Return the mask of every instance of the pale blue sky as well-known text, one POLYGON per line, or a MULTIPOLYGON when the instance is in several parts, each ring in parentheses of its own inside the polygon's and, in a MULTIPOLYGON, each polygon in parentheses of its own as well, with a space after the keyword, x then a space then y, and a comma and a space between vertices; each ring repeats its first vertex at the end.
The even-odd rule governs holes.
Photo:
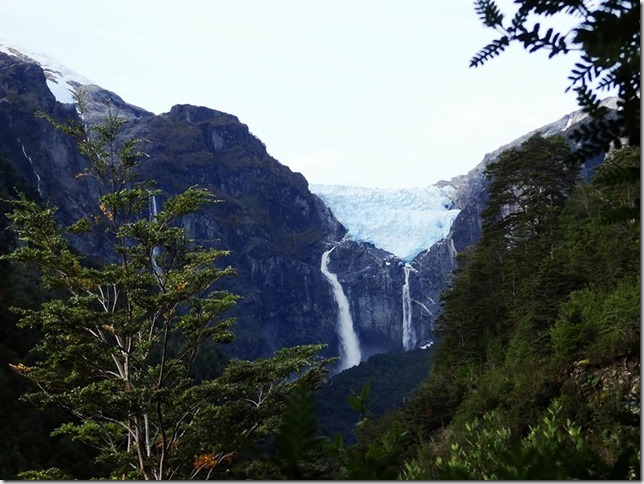
MULTIPOLYGON (((468 69, 469 58, 495 36, 480 24, 470 0, 224 0, 0 0, 0 37, 48 55, 133 104, 156 113, 166 112, 176 103, 198 104, 236 115, 265 143, 270 154, 314 183, 388 187, 424 186, 468 172, 490 151, 577 108, 574 93, 565 93, 572 58, 547 59, 546 53, 528 54, 517 45, 482 68, 468 69)), ((509 0, 500 3, 513 11, 509 0)))

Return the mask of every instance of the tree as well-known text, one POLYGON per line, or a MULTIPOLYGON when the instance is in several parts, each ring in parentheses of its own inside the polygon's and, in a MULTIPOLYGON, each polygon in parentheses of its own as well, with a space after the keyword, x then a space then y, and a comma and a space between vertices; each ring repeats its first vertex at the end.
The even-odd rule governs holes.
POLYGON ((569 88, 576 92, 579 106, 592 117, 592 122, 575 130, 572 137, 581 144, 576 157, 581 163, 590 157, 608 152, 612 142, 619 149, 625 137, 632 146, 640 146, 640 18, 641 6, 639 0, 603 0, 599 2, 591 2, 587 0, 515 0, 519 7, 509 22, 493 0, 475 0, 475 9, 483 24, 499 32, 500 36, 478 52, 470 61, 470 67, 480 66, 502 52, 513 42, 518 42, 531 52, 543 49, 549 51, 549 57, 572 52, 580 52, 582 56, 571 71, 569 88), (579 24, 569 32, 556 32, 549 27, 544 34, 540 21, 530 25, 530 20, 565 15, 581 19, 579 24), (610 115, 608 109, 602 105, 598 92, 616 89, 618 96, 618 111, 615 116, 610 115))
POLYGON ((546 138, 539 133, 526 140, 519 148, 513 148, 502 153, 497 160, 486 168, 485 175, 490 181, 488 203, 482 214, 485 221, 484 226, 491 230, 502 227, 507 243, 511 246, 547 232, 549 224, 555 220, 565 201, 572 192, 578 180, 578 170, 567 163, 570 151, 563 136, 557 136, 546 138))
POLYGON ((402 478, 425 479, 605 478, 610 479, 639 478, 640 431, 639 362, 640 322, 640 222, 632 213, 608 225, 603 218, 639 197, 639 186, 605 183, 604 175, 638 167, 640 151, 628 146, 610 154, 592 182, 575 184, 575 171, 566 161, 567 145, 561 137, 535 137, 488 166, 487 174, 491 180, 481 240, 464 255, 453 283, 443 294, 443 310, 438 320, 439 342, 427 381, 411 396, 401 412, 406 428, 414 440, 416 458, 407 461, 402 478))
MULTIPOLYGON (((214 200, 208 191, 194 186, 166 200, 162 211, 150 210, 160 192, 138 178, 139 162, 143 156, 136 139, 122 139, 121 130, 125 122, 110 110, 102 124, 87 127, 77 121, 61 124, 43 115, 58 128, 75 139, 82 154, 87 158, 88 166, 79 176, 92 178, 100 192, 95 213, 82 218, 64 231, 55 220, 55 208, 44 208, 22 196, 9 216, 22 243, 8 258, 38 265, 46 283, 58 295, 35 310, 21 310, 21 326, 39 329, 43 338, 33 351, 38 360, 35 365, 15 364, 12 369, 35 382, 41 390, 25 397, 42 406, 53 404, 67 409, 76 419, 57 429, 99 449, 101 459, 113 468, 112 477, 143 479, 208 478, 233 465, 243 447, 276 426, 288 393, 302 381, 313 385, 320 380, 325 362, 316 358, 320 345, 287 349, 270 359, 252 363, 233 360, 220 377, 196 383, 193 370, 203 348, 231 341, 233 319, 222 316, 235 304, 236 295, 212 288, 219 279, 235 274, 233 268, 217 268, 217 260, 227 252, 197 246, 179 224, 181 217, 214 200), (99 236, 111 252, 103 263, 90 265, 70 246, 66 237, 99 236)), ((79 98, 79 108, 83 111, 83 98, 79 98)))
POLYGON ((554 259, 554 251, 559 239, 558 221, 565 202, 578 180, 578 170, 566 162, 570 152, 564 137, 558 136, 546 138, 537 133, 520 146, 506 151, 486 168, 485 175, 490 180, 488 204, 482 214, 484 220, 481 240, 462 258, 455 281, 443 294, 443 309, 437 321, 437 332, 443 340, 441 346, 457 353, 459 359, 483 362, 486 358, 486 348, 493 338, 499 338, 505 346, 508 337, 515 329, 517 322, 528 317, 534 304, 540 305, 528 319, 534 323, 556 311, 559 292, 567 282, 554 259), (551 311, 546 312, 542 301, 551 311))

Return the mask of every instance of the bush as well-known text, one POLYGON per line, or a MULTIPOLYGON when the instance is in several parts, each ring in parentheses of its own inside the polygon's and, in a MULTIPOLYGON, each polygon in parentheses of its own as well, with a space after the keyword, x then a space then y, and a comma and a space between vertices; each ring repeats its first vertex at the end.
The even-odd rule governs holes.
POLYGON ((571 293, 569 301, 563 305, 558 319, 550 334, 554 351, 566 361, 581 357, 604 361, 628 354, 636 354, 639 348, 640 332, 640 279, 635 282, 625 279, 609 295, 604 295, 592 289, 586 289, 571 293))
POLYGON ((575 358, 588 348, 589 344, 595 339, 599 331, 599 315, 601 311, 601 304, 593 290, 586 289, 572 292, 568 302, 563 304, 559 317, 551 331, 552 346, 555 352, 567 360, 575 358))
POLYGON ((526 437, 519 439, 512 435, 510 429, 502 426, 496 412, 489 412, 484 415, 482 420, 477 419, 466 425, 468 436, 463 443, 453 443, 448 460, 437 459, 437 467, 441 479, 500 479, 506 480, 527 479, 589 479, 602 474, 600 460, 594 455, 582 434, 581 429, 568 419, 565 421, 560 417, 561 405, 555 401, 548 409, 540 424, 533 428, 526 437))

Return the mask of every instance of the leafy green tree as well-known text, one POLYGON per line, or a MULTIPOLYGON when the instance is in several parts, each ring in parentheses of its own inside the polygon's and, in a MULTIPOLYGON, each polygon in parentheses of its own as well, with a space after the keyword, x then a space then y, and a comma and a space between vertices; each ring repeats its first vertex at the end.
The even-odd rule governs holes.
POLYGON ((639 210, 633 210, 633 205, 639 205, 640 193, 639 183, 634 183, 629 173, 640 168, 640 150, 633 147, 626 147, 610 154, 591 183, 580 188, 569 201, 562 215, 566 271, 576 274, 582 284, 581 288, 571 293, 558 312, 555 325, 551 330, 553 348, 558 356, 571 364, 575 359, 610 360, 620 356, 639 354, 640 332, 640 229, 639 210))
MULTIPOLYGON (((530 325, 542 328, 548 325, 557 312, 560 298, 575 282, 576 277, 567 273, 557 261, 555 252, 561 238, 560 217, 566 201, 580 181, 578 167, 568 162, 570 151, 564 136, 544 137, 537 133, 517 148, 508 150, 486 168, 485 176, 490 180, 488 204, 482 213, 484 229, 482 245, 494 255, 494 262, 487 269, 498 272, 498 285, 493 289, 500 297, 499 305, 505 306, 505 312, 496 316, 497 323, 505 317, 513 331, 518 321, 529 321, 530 325)), ((499 324, 501 334, 508 325, 499 324)))
POLYGON ((95 213, 80 219, 65 231, 56 223, 54 208, 44 208, 22 196, 9 216, 22 243, 8 258, 38 265, 46 284, 58 294, 37 309, 23 309, 21 326, 38 329, 43 337, 34 350, 35 365, 15 364, 12 369, 33 381, 40 390, 25 397, 40 406, 57 405, 69 411, 77 419, 60 427, 56 433, 69 435, 98 449, 101 460, 112 468, 111 477, 145 479, 208 478, 226 470, 238 460, 244 446, 276 425, 287 395, 294 384, 294 373, 312 384, 320 380, 324 362, 316 358, 320 345, 283 350, 274 358, 253 363, 232 360, 220 377, 195 383, 194 369, 202 348, 231 341, 233 319, 223 316, 234 304, 237 296, 212 287, 220 278, 235 274, 232 268, 217 268, 217 259, 227 252, 197 246, 180 225, 181 217, 214 200, 208 191, 195 187, 167 199, 162 210, 150 217, 150 203, 159 192, 137 178, 141 156, 136 140, 120 137, 124 121, 110 111, 102 124, 86 127, 78 121, 63 125, 50 121, 76 140, 81 153, 87 158, 88 168, 78 175, 92 178, 100 192, 95 213), (90 265, 69 246, 67 236, 98 236, 112 252, 104 263, 90 265))
POLYGON ((596 176, 590 183, 580 187, 569 201, 562 215, 562 224, 564 231, 566 257, 561 260, 567 267, 567 271, 576 274, 583 283, 610 292, 625 275, 632 276, 640 273, 640 220, 639 216, 640 190, 639 179, 631 179, 618 183, 613 182, 615 173, 640 171, 640 149, 633 147, 625 147, 620 150, 610 154, 599 168, 596 176))
POLYGON ((460 362, 482 363, 486 360, 488 349, 496 338, 505 345, 521 319, 542 327, 541 319, 556 312, 560 293, 567 280, 555 260, 554 250, 559 239, 558 218, 578 179, 578 171, 566 161, 570 151, 563 137, 545 138, 538 133, 518 147, 505 152, 493 163, 488 166, 485 173, 490 181, 488 204, 482 214, 484 218, 482 238, 471 251, 464 256, 454 282, 443 294, 443 310, 437 321, 437 331, 442 339, 441 346, 458 356, 460 362), (544 314, 544 305, 550 309, 544 314), (549 284, 542 284, 546 278, 549 284))
POLYGON ((368 400, 372 385, 368 382, 363 385, 359 394, 352 392, 348 399, 351 408, 361 416, 355 427, 357 442, 354 446, 345 447, 341 433, 336 434, 334 439, 328 442, 325 449, 327 454, 333 457, 339 464, 337 479, 356 480, 360 479, 375 480, 391 480, 396 478, 402 465, 402 452, 408 437, 396 420, 381 433, 374 435, 375 423, 370 417, 368 400))
POLYGON ((406 429, 414 440, 415 453, 400 471, 403 478, 497 478, 501 479, 534 478, 638 478, 639 447, 640 237, 640 220, 628 206, 639 198, 639 185, 630 180, 626 183, 606 183, 603 177, 639 167, 639 149, 628 146, 610 154, 593 181, 575 186, 575 172, 566 161, 566 149, 553 149, 564 140, 535 138, 489 167, 492 182, 481 240, 465 254, 451 287, 443 295, 443 311, 439 319, 441 336, 427 381, 413 394, 401 412, 406 429), (561 403, 556 419, 547 408, 557 401, 561 403), (573 435, 581 425, 584 434, 573 435), (433 463, 438 455, 442 465, 433 463), (613 210, 620 214, 612 220, 613 210))
POLYGON ((578 182, 578 170, 566 163, 570 152, 565 140, 562 136, 544 137, 539 133, 526 140, 519 148, 513 148, 502 153, 496 161, 488 165, 484 175, 491 181, 488 189, 489 201, 482 213, 488 231, 499 229, 503 230, 505 239, 509 248, 545 233, 550 229, 549 224, 553 223, 578 182))
POLYGON ((493 0, 475 0, 475 9, 484 25, 497 31, 501 35, 479 51, 470 61, 470 67, 480 66, 501 53, 515 41, 531 52, 546 50, 551 57, 580 51, 581 56, 571 71, 569 89, 575 90, 580 107, 592 117, 592 122, 576 130, 572 137, 583 145, 577 153, 580 163, 593 156, 607 153, 612 143, 619 148, 624 137, 633 146, 640 146, 640 22, 641 6, 639 0, 604 0, 597 2, 585 0, 516 0, 517 9, 513 16, 506 17, 493 0), (569 32, 555 32, 553 28, 542 28, 540 20, 561 15, 579 19, 578 24, 569 32), (598 92, 617 90, 619 109, 615 116, 609 115, 608 109, 602 105, 598 92))
POLYGON ((501 425, 495 412, 486 413, 482 420, 476 419, 472 422, 466 424, 467 436, 462 444, 456 443, 452 444, 449 458, 445 460, 438 458, 437 465, 441 479, 474 479, 497 480, 538 479, 590 479, 599 475, 601 462, 593 452, 582 434, 581 429, 568 419, 564 421, 561 415, 561 405, 555 402, 549 408, 541 423, 532 428, 527 436, 519 440, 513 438, 511 430, 501 425))

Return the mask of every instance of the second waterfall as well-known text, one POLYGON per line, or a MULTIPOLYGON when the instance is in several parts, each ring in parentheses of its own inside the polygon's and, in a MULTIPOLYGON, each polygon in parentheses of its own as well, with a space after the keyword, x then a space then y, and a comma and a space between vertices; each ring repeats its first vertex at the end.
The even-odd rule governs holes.
POLYGON ((333 248, 323 253, 321 260, 321 271, 332 286, 334 298, 338 306, 338 331, 340 346, 340 371, 359 364, 361 360, 361 353, 359 341, 353 327, 353 323, 349 307, 349 302, 336 275, 328 271, 329 255, 336 248, 333 248))

